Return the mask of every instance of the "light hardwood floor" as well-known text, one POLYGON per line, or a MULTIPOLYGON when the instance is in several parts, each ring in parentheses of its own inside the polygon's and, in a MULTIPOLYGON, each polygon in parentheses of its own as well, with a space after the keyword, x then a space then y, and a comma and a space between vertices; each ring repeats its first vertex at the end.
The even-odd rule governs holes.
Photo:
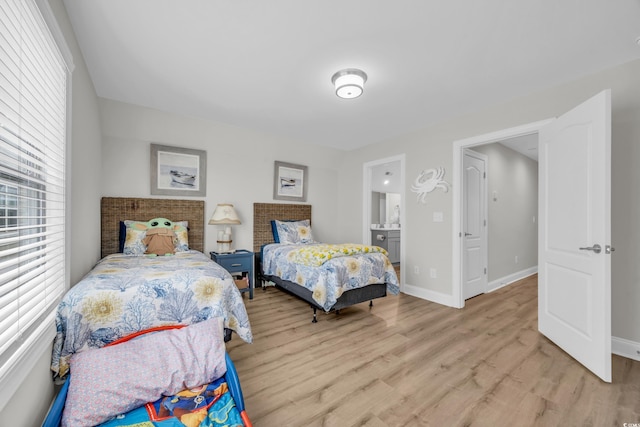
POLYGON ((318 323, 311 324, 312 310, 305 303, 270 286, 266 291, 256 290, 254 300, 245 299, 254 335, 254 344, 245 344, 236 335, 228 345, 228 351, 236 366, 243 389, 248 414, 256 427, 287 426, 576 426, 622 426, 626 423, 640 423, 640 362, 613 356, 613 383, 607 385, 576 362, 537 331, 537 275, 497 291, 471 299, 461 311, 402 294, 376 300, 370 312, 367 302, 344 310, 339 314, 320 314, 318 323))

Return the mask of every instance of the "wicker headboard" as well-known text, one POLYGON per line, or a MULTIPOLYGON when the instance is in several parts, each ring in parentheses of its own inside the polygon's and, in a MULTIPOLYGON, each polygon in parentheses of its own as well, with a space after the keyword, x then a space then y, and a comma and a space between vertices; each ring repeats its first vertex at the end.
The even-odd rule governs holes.
POLYGON ((125 220, 146 221, 158 217, 163 217, 175 221, 188 221, 189 227, 189 248, 204 252, 204 201, 198 200, 158 199, 103 197, 101 201, 101 257, 118 252, 120 222, 125 220))
POLYGON ((311 205, 293 204, 254 203, 253 228, 253 248, 254 252, 258 253, 262 245, 274 242, 270 220, 302 220, 309 219, 311 222, 311 205))

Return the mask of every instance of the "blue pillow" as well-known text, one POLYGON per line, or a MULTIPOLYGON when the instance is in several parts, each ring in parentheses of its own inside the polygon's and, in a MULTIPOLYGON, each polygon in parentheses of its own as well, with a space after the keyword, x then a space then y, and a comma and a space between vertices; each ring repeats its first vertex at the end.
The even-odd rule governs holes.
POLYGON ((276 224, 275 220, 271 220, 270 222, 271 224, 272 232, 275 244, 276 243, 280 243, 278 233, 276 224))
POLYGON ((124 250, 124 245, 126 238, 126 225, 124 221, 120 221, 119 236, 119 248, 118 252, 122 253, 124 250))

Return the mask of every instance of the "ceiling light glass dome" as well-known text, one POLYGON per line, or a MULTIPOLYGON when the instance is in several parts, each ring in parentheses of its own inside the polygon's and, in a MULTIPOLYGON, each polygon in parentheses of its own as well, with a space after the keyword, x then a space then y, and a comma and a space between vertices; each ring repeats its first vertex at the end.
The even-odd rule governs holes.
POLYGON ((367 79, 367 74, 358 69, 349 68, 349 69, 340 70, 333 75, 331 80, 335 87, 336 95, 341 98, 350 99, 359 97, 363 92, 363 86, 367 79))

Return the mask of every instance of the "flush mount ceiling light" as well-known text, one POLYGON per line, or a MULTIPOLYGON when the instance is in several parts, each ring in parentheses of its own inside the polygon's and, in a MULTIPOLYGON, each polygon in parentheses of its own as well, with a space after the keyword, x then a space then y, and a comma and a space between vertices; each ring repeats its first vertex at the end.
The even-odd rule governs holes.
POLYGON ((344 69, 337 72, 333 75, 331 80, 335 87, 336 95, 341 98, 348 99, 359 97, 363 92, 363 86, 367 79, 367 74, 358 69, 348 68, 350 69, 344 69))

